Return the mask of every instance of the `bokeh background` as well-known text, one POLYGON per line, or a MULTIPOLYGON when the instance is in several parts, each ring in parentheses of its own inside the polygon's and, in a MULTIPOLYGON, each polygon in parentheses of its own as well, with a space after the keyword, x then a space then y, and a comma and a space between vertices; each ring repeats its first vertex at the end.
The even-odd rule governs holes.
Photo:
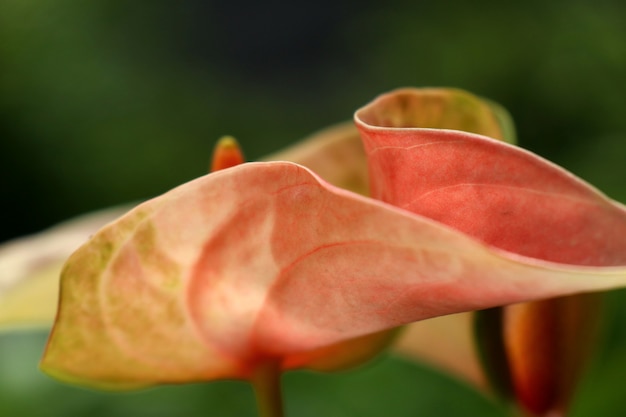
MULTIPOLYGON (((240 0, 54 0, 1 0, 0 5, 0 184, 2 191, 0 241, 31 233, 73 216, 99 208, 152 197, 206 172, 211 148, 217 138, 227 133, 239 138, 250 160, 276 150, 325 126, 351 118, 353 111, 381 93, 400 86, 455 86, 501 102, 514 116, 521 144, 580 175, 616 199, 626 203, 626 5, 617 0, 492 1, 342 1, 291 2, 240 0)), ((0 416, 148 416, 185 415, 254 416, 251 391, 243 384, 230 382, 184 387, 170 387, 129 395, 98 394, 57 384, 40 375, 35 367, 45 334, 0 335, 0 416)), ((294 416, 502 415, 504 409, 454 380, 423 365, 388 357, 358 372, 331 376, 297 373, 287 377, 288 407, 294 416)), ((626 375, 626 294, 622 290, 607 295, 609 313, 599 354, 581 389, 573 416, 621 416, 626 408, 622 382, 626 375)))

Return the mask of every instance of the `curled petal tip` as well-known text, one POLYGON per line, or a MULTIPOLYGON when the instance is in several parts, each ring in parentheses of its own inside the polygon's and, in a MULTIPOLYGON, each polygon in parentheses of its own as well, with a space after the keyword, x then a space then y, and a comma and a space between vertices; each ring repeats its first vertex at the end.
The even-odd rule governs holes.
MULTIPOLYGON (((512 122, 506 111, 498 105, 462 90, 446 88, 401 88, 379 96, 373 102, 357 111, 355 115, 355 121, 360 130, 371 129, 382 131, 400 128, 447 129, 474 133, 505 141, 514 141, 512 122)), ((365 144, 367 149, 368 144, 366 139, 365 144)))

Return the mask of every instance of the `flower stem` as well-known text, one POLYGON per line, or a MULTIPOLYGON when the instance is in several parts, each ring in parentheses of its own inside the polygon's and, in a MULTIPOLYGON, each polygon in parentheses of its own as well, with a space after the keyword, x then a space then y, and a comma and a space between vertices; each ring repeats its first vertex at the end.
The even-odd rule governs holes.
POLYGON ((280 378, 281 374, 280 363, 276 361, 267 361, 260 364, 255 371, 251 381, 253 385, 259 414, 260 417, 284 417, 282 395, 280 378))

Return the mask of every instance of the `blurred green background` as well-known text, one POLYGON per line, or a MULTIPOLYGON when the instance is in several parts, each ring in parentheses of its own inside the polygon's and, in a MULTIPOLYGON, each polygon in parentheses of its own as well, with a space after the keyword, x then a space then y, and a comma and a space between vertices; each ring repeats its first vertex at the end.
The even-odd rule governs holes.
MULTIPOLYGON (((2 190, 0 241, 36 231, 77 214, 120 203, 148 198, 205 173, 213 141, 225 133, 238 137, 250 160, 260 157, 329 124, 349 119, 356 109, 384 91, 403 86, 455 86, 498 101, 510 110, 517 124, 520 144, 577 173, 616 199, 626 203, 626 5, 620 1, 531 0, 523 2, 481 1, 375 1, 345 2, 322 0, 310 3, 242 0, 133 0, 1 0, 0 7, 0 178, 2 190)), ((59 385, 40 375, 35 367, 44 339, 44 334, 0 335, 0 416, 146 416, 185 415, 252 416, 252 396, 246 385, 230 382, 184 387, 169 387, 127 396, 95 393, 59 385)), ((388 357, 358 372, 331 376, 297 373, 287 377, 288 408, 294 416, 435 416, 502 416, 502 409, 457 382, 426 367, 388 357)), ((574 416, 621 416, 626 408, 622 382, 626 376, 626 295, 623 291, 609 294, 605 340, 574 409, 574 416)))

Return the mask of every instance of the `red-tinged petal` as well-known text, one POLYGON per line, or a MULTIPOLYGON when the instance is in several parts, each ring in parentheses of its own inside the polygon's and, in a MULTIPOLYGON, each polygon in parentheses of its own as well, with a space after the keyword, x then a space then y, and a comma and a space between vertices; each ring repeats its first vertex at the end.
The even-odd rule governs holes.
POLYGON ((259 362, 282 360, 284 367, 300 358, 303 354, 357 337, 430 317, 553 296, 626 286, 626 266, 610 268, 577 267, 543 262, 494 249, 434 221, 329 185, 303 167, 288 163, 248 163, 194 180, 140 206, 96 234, 67 261, 62 278, 61 306, 41 367, 59 378, 109 386, 206 380, 218 378, 248 378, 259 362))
MULTIPOLYGON (((435 126, 421 124, 419 103, 428 102, 428 96, 450 95, 447 91, 405 89, 383 96, 356 114, 357 124, 362 132, 369 157, 373 195, 393 204, 440 221, 492 245, 520 254, 546 260, 581 265, 619 265, 626 259, 626 226, 623 206, 608 199, 592 187, 560 168, 530 153, 484 137, 453 130, 435 130, 428 127, 468 130, 466 125, 441 123, 435 126), (389 113, 397 113, 394 120, 389 113)), ((492 328, 489 337, 483 335, 479 341, 498 387, 506 392, 512 384, 517 400, 529 411, 537 415, 565 410, 577 377, 585 363, 586 349, 573 349, 572 345, 589 347, 594 318, 571 315, 576 311, 589 311, 580 307, 580 301, 589 298, 578 296, 518 305, 480 313, 479 317, 490 320, 503 315, 502 329, 492 328), (574 341, 582 336, 584 342, 574 341)), ((498 139, 502 138, 484 128, 472 131, 498 139)), ((473 117, 487 119, 476 111, 473 117)))
MULTIPOLYGON (((431 128, 463 130, 486 135, 515 144, 515 130, 508 112, 496 103, 460 90, 447 88, 443 89, 427 88, 418 90, 414 89, 399 90, 408 92, 400 100, 388 101, 385 109, 373 115, 381 124, 399 124, 407 126, 418 126, 431 128)), ((457 376, 473 383, 481 388, 485 388, 485 381, 473 349, 472 336, 468 320, 471 314, 461 314, 437 318, 413 324, 405 332, 396 346, 400 352, 426 361, 452 372, 457 376)))
MULTIPOLYGON (((328 127, 313 134, 294 145, 268 156, 264 160, 285 161, 292 161, 309 168, 324 180, 338 187, 362 194, 368 195, 368 181, 367 160, 359 132, 351 120, 328 127)), ((400 331, 394 329, 360 337, 328 347, 323 348, 290 357, 284 366, 291 367, 298 367, 305 363, 308 368, 324 371, 343 369, 358 365, 369 360, 389 346, 396 338, 400 331)))
POLYGON ((623 206, 608 199, 594 188, 565 170, 527 151, 484 136, 453 130, 429 129, 404 123, 391 124, 388 114, 391 108, 400 113, 399 120, 411 119, 411 115, 403 115, 403 111, 412 112, 414 108, 403 105, 420 90, 401 90, 381 97, 355 114, 356 122, 362 134, 369 159, 372 196, 392 204, 451 226, 490 245, 515 253, 544 260, 581 265, 609 266, 623 264, 626 260, 626 212, 623 206))

